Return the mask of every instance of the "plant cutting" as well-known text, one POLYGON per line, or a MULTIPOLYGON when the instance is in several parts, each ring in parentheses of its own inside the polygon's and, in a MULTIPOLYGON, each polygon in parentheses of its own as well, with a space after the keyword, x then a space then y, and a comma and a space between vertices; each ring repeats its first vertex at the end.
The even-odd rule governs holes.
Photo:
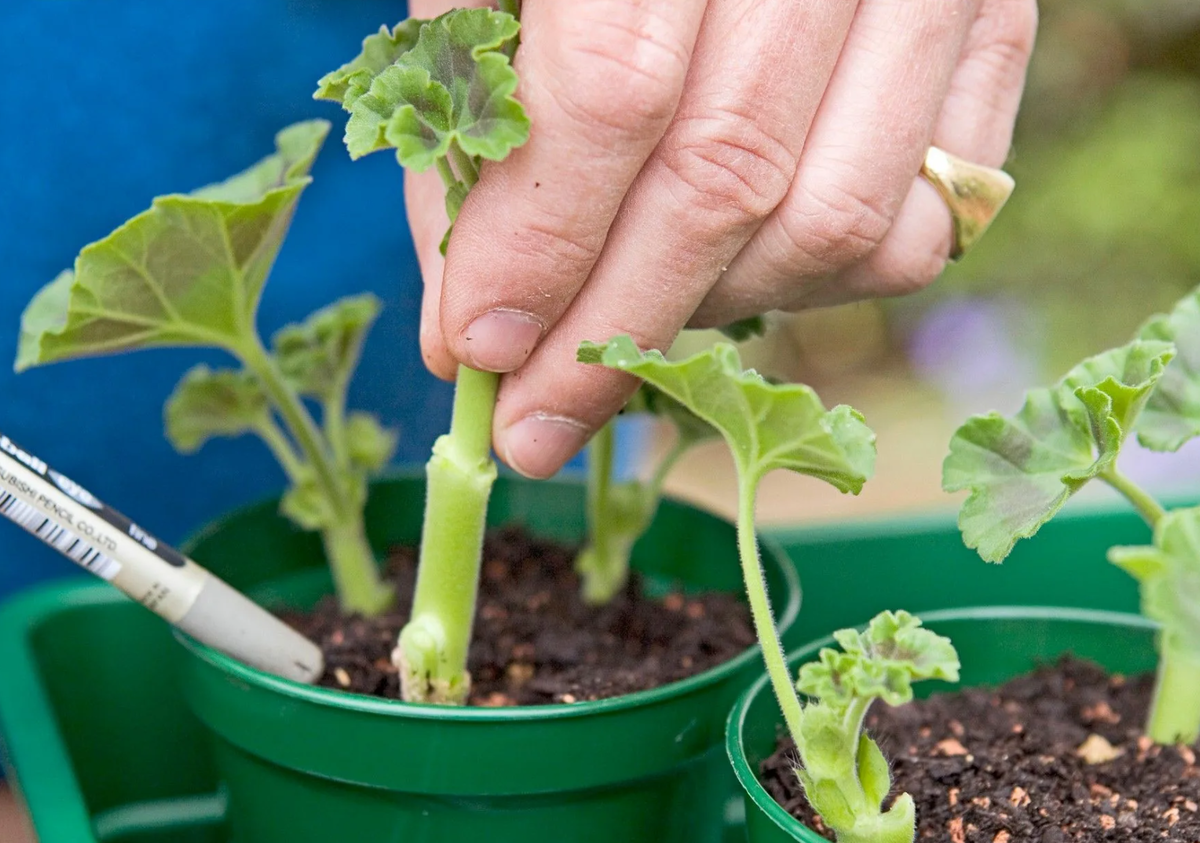
POLYGON ((777 695, 784 699, 791 686, 782 649, 771 612, 754 526, 757 488, 763 477, 772 470, 782 468, 821 479, 843 492, 858 493, 874 468, 876 438, 859 413, 845 404, 827 411, 813 389, 801 384, 772 384, 752 369, 743 371, 737 349, 725 342, 680 361, 668 361, 658 350, 640 351, 629 336, 619 336, 603 344, 583 343, 577 355, 581 362, 601 365, 637 376, 721 434, 733 455, 739 482, 737 530, 742 573, 757 636, 777 695))
POLYGON ((880 613, 861 631, 846 628, 833 634, 841 649, 822 648, 816 661, 801 666, 795 688, 813 700, 806 705, 792 692, 781 702, 790 735, 799 752, 801 764, 794 770, 811 804, 837 836, 838 843, 911 843, 915 838, 915 806, 909 793, 899 794, 885 812, 882 806, 893 788, 889 765, 877 743, 863 730, 868 709, 876 698, 893 707, 912 701, 912 681, 934 678, 956 683, 959 669, 958 656, 949 640, 921 627, 921 620, 904 611, 880 613))
POLYGON ((733 455, 739 479, 739 547, 743 575, 770 682, 789 731, 801 754, 801 766, 794 770, 810 799, 844 843, 913 841, 916 815, 911 798, 901 795, 886 812, 881 808, 892 786, 887 763, 877 745, 862 731, 867 709, 876 697, 896 706, 911 699, 911 681, 930 677, 957 681, 958 659, 949 641, 921 628, 919 619, 903 612, 877 615, 863 634, 847 629, 834 634, 843 651, 822 649, 819 663, 805 665, 793 685, 767 600, 754 529, 755 495, 760 480, 772 469, 785 468, 825 480, 841 491, 857 493, 872 472, 875 453, 874 436, 857 412, 845 405, 827 411, 811 388, 797 384, 771 384, 754 371, 743 371, 736 349, 725 343, 678 362, 667 361, 658 351, 641 352, 629 337, 619 337, 605 344, 584 343, 578 359, 637 375, 697 423, 705 424, 723 436, 733 455), (805 706, 800 694, 816 698, 805 706))
MULTIPOLYGON (((359 56, 321 79, 315 98, 339 102, 349 114, 344 140, 352 159, 383 149, 394 149, 399 165, 419 173, 435 166, 446 187, 446 210, 452 226, 467 195, 477 181, 482 160, 500 160, 529 137, 529 120, 513 95, 519 82, 510 62, 519 29, 515 15, 486 9, 454 10, 432 21, 410 20, 366 38, 359 56)), ((428 492, 412 617, 401 633, 394 655, 405 700, 455 704, 465 703, 471 685, 466 661, 474 617, 489 494, 497 471, 491 456, 492 420, 499 375, 459 366, 450 431, 436 441, 427 469, 428 492)))
POLYGON ((1108 559, 1134 577, 1140 584, 1143 614, 1161 625, 1157 676, 1145 733, 1159 744, 1192 743, 1200 736, 1200 507, 1168 511, 1117 467, 1122 447, 1134 433, 1142 445, 1156 451, 1176 451, 1200 431, 1200 293, 1192 292, 1168 314, 1151 317, 1131 343, 1085 360, 1052 387, 1030 390, 1020 411, 1010 418, 994 413, 971 418, 955 433, 944 465, 943 484, 946 491, 971 490, 958 517, 965 543, 989 562, 1001 562, 1019 539, 1033 536, 1082 487, 1094 479, 1105 483, 1125 497, 1153 531, 1153 544, 1145 547, 1112 547, 1108 559))
MULTIPOLYGON (((673 432, 674 441, 647 478, 616 482, 613 477, 616 429, 614 420, 605 425, 593 438, 587 449, 588 537, 576 560, 584 598, 589 603, 605 604, 624 586, 628 578, 632 547, 650 525, 662 496, 665 480, 680 458, 695 446, 718 435, 716 430, 678 402, 644 381, 622 411, 623 415, 648 414, 667 423, 673 432)), ((766 329, 764 317, 751 317, 720 328, 724 335, 737 342, 763 335, 766 329)))
POLYGON ((379 303, 371 296, 348 297, 277 333, 269 349, 256 330, 257 311, 266 281, 330 124, 312 120, 283 129, 276 138, 276 152, 239 175, 185 195, 165 195, 107 237, 82 249, 75 263, 35 295, 23 315, 15 370, 78 358, 171 346, 215 348, 229 353, 241 367, 215 370, 200 365, 186 374, 167 403, 165 417, 168 437, 179 450, 192 453, 211 437, 252 433, 261 438, 276 456, 291 485, 281 504, 282 511, 302 528, 320 532, 342 605, 349 611, 376 615, 392 601, 391 589, 381 579, 362 525, 368 478, 390 461, 397 439, 369 413, 347 411, 345 396, 367 334, 378 313, 379 303), (309 411, 308 400, 321 407, 320 425, 309 411))

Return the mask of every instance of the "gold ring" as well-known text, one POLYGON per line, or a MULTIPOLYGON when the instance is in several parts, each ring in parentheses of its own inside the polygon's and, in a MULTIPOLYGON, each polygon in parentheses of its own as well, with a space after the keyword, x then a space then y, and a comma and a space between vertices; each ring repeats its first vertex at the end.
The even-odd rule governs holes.
POLYGON ((1006 202, 1014 189, 1015 183, 1011 176, 1002 170, 983 166, 962 160, 935 146, 930 146, 919 174, 936 189, 948 206, 953 222, 953 241, 949 257, 951 261, 958 261, 982 236, 1006 202))

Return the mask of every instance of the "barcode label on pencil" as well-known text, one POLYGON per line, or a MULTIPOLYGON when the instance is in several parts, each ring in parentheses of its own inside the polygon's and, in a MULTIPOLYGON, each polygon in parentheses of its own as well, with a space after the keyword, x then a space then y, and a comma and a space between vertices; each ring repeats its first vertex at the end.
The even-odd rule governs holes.
POLYGON ((89 571, 107 580, 112 580, 121 570, 120 563, 100 552, 72 532, 46 516, 34 506, 10 493, 0 493, 0 513, 89 571))

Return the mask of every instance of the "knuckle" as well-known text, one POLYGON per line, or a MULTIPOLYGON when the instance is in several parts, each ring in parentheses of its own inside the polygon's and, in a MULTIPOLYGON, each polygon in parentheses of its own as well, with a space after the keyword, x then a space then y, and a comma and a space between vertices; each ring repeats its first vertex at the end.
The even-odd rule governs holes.
POLYGON ((784 217, 784 230, 790 241, 790 248, 807 261, 816 263, 822 270, 833 271, 861 259, 878 248, 892 226, 894 215, 877 202, 834 184, 822 188, 800 185, 800 196, 792 211, 784 217))
POLYGON ((571 71, 558 74, 552 93, 560 108, 569 118, 591 130, 607 129, 626 134, 656 134, 672 117, 683 86, 689 61, 687 47, 668 39, 663 27, 648 19, 635 3, 621 2, 602 5, 610 16, 601 18, 598 14, 573 15, 557 46, 560 67, 571 71))
POLYGON ((699 205, 701 209, 734 218, 736 222, 755 222, 763 220, 777 208, 786 195, 794 175, 797 162, 795 154, 752 117, 725 110, 716 110, 703 115, 680 118, 660 148, 659 158, 666 169, 687 192, 689 200, 699 205))
POLYGON ((515 256, 517 265, 528 264, 552 267, 556 275, 567 277, 588 273, 600 253, 602 242, 597 238, 571 231, 561 226, 537 222, 527 222, 507 237, 505 242, 506 248, 515 256))
POLYGON ((1038 17, 1036 5, 1028 0, 1006 0, 994 4, 978 19, 968 51, 974 61, 982 62, 989 70, 994 86, 1006 91, 1020 88, 1034 48, 1038 17))

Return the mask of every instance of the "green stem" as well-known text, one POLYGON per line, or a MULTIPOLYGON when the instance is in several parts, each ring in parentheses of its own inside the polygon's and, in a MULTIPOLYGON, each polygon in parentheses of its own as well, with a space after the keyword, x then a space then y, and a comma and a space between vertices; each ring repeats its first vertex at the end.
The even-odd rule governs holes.
POLYGON ((493 412, 500 375, 459 367, 450 433, 437 439, 427 468, 428 488, 417 581, 411 619, 402 632, 395 658, 400 671, 404 700, 461 705, 466 700, 471 685, 466 663, 473 625, 488 501, 497 470, 490 454, 493 412))
POLYGON ((648 484, 648 488, 657 509, 657 502, 661 499, 666 478, 682 456, 694 445, 694 441, 679 437, 676 442, 658 465, 648 484))
POLYGON ((744 582, 755 628, 771 683, 790 735, 803 753, 804 744, 801 728, 803 705, 791 680, 784 652, 775 626, 766 586, 765 576, 755 534, 755 509, 758 475, 739 467, 739 510, 737 526, 737 537, 744 582))
POLYGON ((445 188, 448 190, 456 186, 459 181, 448 160, 443 157, 439 157, 436 162, 437 171, 443 182, 445 188))
POLYGON ((1114 465, 1099 475, 1102 479, 1128 499, 1145 521, 1153 528, 1165 514, 1165 510, 1150 494, 1121 472, 1114 465))
POLYGON ((1145 733, 1158 744, 1192 744, 1200 735, 1200 661, 1190 654, 1170 646, 1165 640, 1160 645, 1160 657, 1154 693, 1145 733))
POLYGON ((344 385, 337 385, 332 391, 331 395, 322 403, 322 418, 325 437, 332 450, 337 466, 344 471, 350 469, 349 446, 346 433, 346 389, 344 385))
POLYGON ((394 590, 380 579, 375 553, 367 540, 362 509, 356 508, 343 516, 335 523, 321 531, 322 539, 341 604, 347 611, 370 617, 382 613, 393 604, 394 590))
POLYGON ((275 361, 256 339, 239 354, 244 365, 258 377, 273 405, 303 455, 306 465, 313 470, 318 484, 333 513, 334 522, 324 529, 332 536, 325 543, 341 606, 348 612, 370 616, 380 614, 392 601, 392 591, 380 577, 375 559, 362 528, 362 512, 349 501, 319 429, 301 400, 287 384, 275 361))
POLYGON ((449 156, 462 181, 469 190, 479 181, 479 170, 473 158, 464 151, 455 141, 450 145, 449 156))
POLYGON ((290 483, 298 483, 304 470, 303 462, 284 433, 273 419, 268 419, 254 430, 268 447, 284 471, 290 483))
POLYGON ((588 544, 579 552, 575 567, 581 578, 581 591, 584 601, 593 605, 603 605, 609 602, 626 583, 628 576, 628 554, 633 542, 622 543, 615 530, 612 494, 612 481, 615 435, 615 421, 611 420, 598 431, 589 444, 587 454, 586 516, 588 527, 588 544))

